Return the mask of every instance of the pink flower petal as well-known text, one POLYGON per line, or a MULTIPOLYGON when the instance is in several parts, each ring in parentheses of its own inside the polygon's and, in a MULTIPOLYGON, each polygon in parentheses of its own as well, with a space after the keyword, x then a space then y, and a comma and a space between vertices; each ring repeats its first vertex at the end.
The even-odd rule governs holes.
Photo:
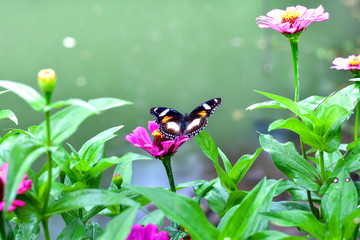
MULTIPOLYGON (((25 202, 24 202, 20 200, 15 199, 11 205, 10 206, 8 210, 8 213, 13 211, 17 208, 15 207, 21 207, 26 205, 25 202)), ((5 202, 0 202, 0 212, 3 211, 3 210, 5 206, 5 202)))
POLYGON ((136 225, 133 225, 130 233, 126 240, 143 240, 145 235, 145 230, 143 226, 138 224, 134 224, 136 225))
POLYGON ((6 181, 7 174, 8 168, 8 163, 3 163, 3 164, 0 168, 0 178, 3 183, 7 182, 6 181))
POLYGON ((274 9, 268 12, 265 16, 261 16, 255 19, 259 28, 270 28, 283 34, 294 34, 302 31, 306 29, 309 25, 315 21, 319 22, 327 20, 329 17, 329 13, 324 13, 324 9, 321 4, 317 9, 307 9, 306 7, 299 5, 295 6, 297 7, 292 6, 285 9, 287 10, 274 9), (282 15, 288 12, 297 12, 300 14, 296 18, 289 20, 284 25, 282 15))
POLYGON ((169 240, 170 238, 169 234, 165 231, 161 231, 163 232, 159 232, 153 239, 154 240, 169 240))
POLYGON ((150 132, 151 133, 153 133, 155 130, 159 129, 159 125, 154 121, 148 121, 148 128, 150 132))
POLYGON ((22 194, 31 189, 32 185, 32 180, 26 180, 27 176, 26 174, 23 180, 20 184, 18 188, 17 194, 22 194))
POLYGON ((158 232, 158 227, 156 225, 149 223, 151 224, 148 224, 145 228, 145 235, 144 240, 153 240, 158 232))
MULTIPOLYGON (((150 137, 149 132, 145 128, 141 127, 136 127, 131 134, 125 136, 125 140, 129 142, 134 144, 134 147, 138 147, 143 149, 152 155, 156 157, 160 157, 173 154, 182 144, 191 138, 185 138, 181 136, 175 140, 170 140, 172 139, 167 140, 161 139, 161 138, 153 142, 150 137)), ((154 121, 148 121, 148 128, 151 133, 158 129, 159 125, 154 121)))

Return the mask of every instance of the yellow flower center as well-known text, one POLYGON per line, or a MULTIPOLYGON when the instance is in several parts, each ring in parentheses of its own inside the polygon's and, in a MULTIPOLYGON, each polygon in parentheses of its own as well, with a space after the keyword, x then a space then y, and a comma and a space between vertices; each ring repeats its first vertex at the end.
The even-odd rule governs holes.
POLYGON ((288 11, 284 13, 281 16, 282 21, 280 22, 284 23, 289 22, 292 24, 299 18, 300 14, 300 12, 296 11, 288 11))
POLYGON ((358 56, 354 57, 353 59, 349 60, 349 66, 355 66, 356 67, 360 65, 360 60, 358 56))
POLYGON ((163 136, 160 132, 159 129, 157 129, 153 131, 152 134, 155 138, 163 138, 163 136))

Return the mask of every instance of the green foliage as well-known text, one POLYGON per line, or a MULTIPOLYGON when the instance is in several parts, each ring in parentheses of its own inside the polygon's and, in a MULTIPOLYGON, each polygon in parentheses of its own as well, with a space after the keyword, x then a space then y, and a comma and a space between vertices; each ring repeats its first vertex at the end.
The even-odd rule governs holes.
POLYGON ((244 155, 238 160, 234 166, 232 166, 229 160, 226 156, 221 150, 217 148, 214 141, 211 137, 206 131, 201 131, 196 137, 197 142, 207 157, 211 159, 214 165, 218 175, 221 182, 226 188, 230 192, 237 190, 237 186, 246 173, 249 169, 255 160, 262 151, 262 148, 257 149, 257 151, 252 155, 244 155), (226 171, 221 167, 218 159, 219 153, 224 164, 226 171))
POLYGON ((297 151, 293 143, 289 142, 290 143, 283 144, 274 139, 272 136, 260 134, 260 143, 264 150, 270 154, 277 168, 290 178, 293 181, 298 185, 308 190, 313 191, 318 191, 320 187, 320 176, 318 172, 315 167, 304 159, 297 151))
POLYGON ((216 228, 209 223, 205 215, 199 205, 197 204, 191 199, 181 195, 170 192, 165 190, 154 188, 149 188, 131 185, 127 188, 133 189, 153 202, 158 208, 162 210, 167 217, 176 222, 182 225, 189 233, 192 239, 217 239, 219 232, 216 228))

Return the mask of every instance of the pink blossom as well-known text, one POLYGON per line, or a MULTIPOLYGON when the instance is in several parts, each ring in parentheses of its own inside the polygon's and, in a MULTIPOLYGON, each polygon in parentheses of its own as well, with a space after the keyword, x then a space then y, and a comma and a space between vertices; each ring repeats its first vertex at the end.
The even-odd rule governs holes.
POLYGON ((306 7, 298 5, 298 6, 287 7, 286 10, 274 9, 267 13, 266 16, 261 16, 256 18, 257 24, 260 28, 271 28, 283 34, 294 34, 300 32, 304 30, 312 23, 316 21, 319 22, 329 19, 329 13, 324 13, 324 9, 321 4, 317 9, 307 9, 306 7))
POLYGON ((170 238, 167 232, 165 231, 158 232, 158 228, 157 226, 153 224, 149 224, 145 227, 141 225, 137 224, 135 224, 134 226, 133 224, 131 231, 126 240, 169 240, 170 238))
MULTIPOLYGON (((3 164, 0 168, 0 211, 4 210, 5 205, 4 198, 4 192, 7 174, 8 168, 8 163, 3 163, 3 164)), ((28 176, 26 173, 23 179, 18 188, 17 193, 18 195, 22 194, 31 189, 32 185, 32 180, 27 180, 28 176)), ((10 206, 8 212, 15 210, 15 208, 21 206, 25 206, 25 202, 15 199, 10 206)))
POLYGON ((356 56, 355 55, 351 55, 346 58, 343 58, 339 57, 334 59, 332 63, 335 65, 330 68, 334 69, 341 70, 360 70, 360 55, 356 56))
POLYGON ((147 130, 143 127, 139 127, 135 128, 131 134, 125 136, 125 140, 129 142, 134 144, 135 147, 139 147, 143 149, 156 158, 160 158, 173 155, 182 144, 191 139, 182 135, 174 140, 164 138, 158 130, 159 126, 155 121, 148 121, 148 129, 154 137, 152 141, 147 130))

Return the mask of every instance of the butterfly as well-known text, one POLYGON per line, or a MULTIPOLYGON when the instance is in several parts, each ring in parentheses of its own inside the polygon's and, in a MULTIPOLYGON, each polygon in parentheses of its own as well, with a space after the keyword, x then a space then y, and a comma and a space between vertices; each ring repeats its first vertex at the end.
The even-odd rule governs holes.
POLYGON ((173 109, 164 107, 156 107, 150 109, 150 113, 155 120, 158 125, 159 123, 159 130, 162 135, 166 138, 170 139, 174 139, 179 138, 181 134, 186 137, 192 137, 200 133, 206 126, 208 122, 207 118, 211 116, 214 112, 222 103, 222 98, 215 98, 205 102, 201 104, 197 107, 189 114, 184 115, 177 111, 173 109))

